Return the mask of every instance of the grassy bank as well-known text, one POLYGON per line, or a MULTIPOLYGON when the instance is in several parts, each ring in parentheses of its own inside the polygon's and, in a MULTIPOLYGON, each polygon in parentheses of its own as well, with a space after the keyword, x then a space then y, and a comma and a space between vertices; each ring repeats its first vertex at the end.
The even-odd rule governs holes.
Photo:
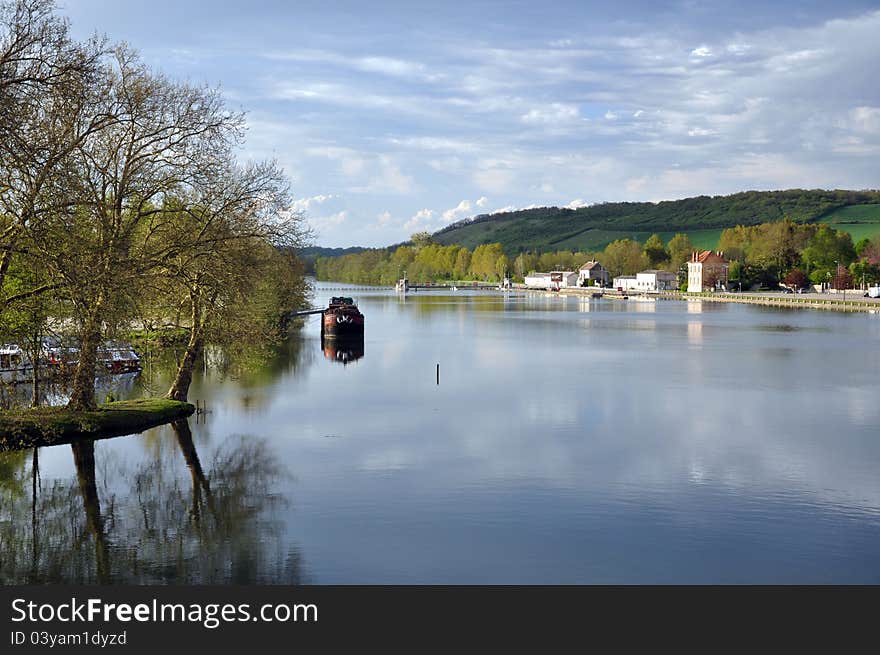
POLYGON ((89 412, 74 412, 63 407, 46 407, 0 412, 0 450, 13 450, 38 446, 45 446, 68 442, 76 438, 104 438, 136 433, 192 414, 195 409, 193 404, 165 399, 141 399, 109 403, 89 412))

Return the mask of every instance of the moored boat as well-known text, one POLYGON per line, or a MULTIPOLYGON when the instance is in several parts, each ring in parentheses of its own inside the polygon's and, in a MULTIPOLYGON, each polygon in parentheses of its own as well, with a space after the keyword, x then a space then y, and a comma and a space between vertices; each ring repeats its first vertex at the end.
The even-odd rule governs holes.
POLYGON ((328 309, 323 311, 322 320, 322 336, 326 338, 333 338, 362 336, 364 331, 364 317, 352 299, 348 297, 332 297, 328 309))
POLYGON ((20 382, 27 381, 33 370, 33 366, 30 360, 21 347, 16 344, 4 344, 0 349, 0 378, 4 383, 13 382, 20 382))
POLYGON ((130 344, 124 342, 112 341, 108 341, 103 348, 99 350, 98 358, 111 373, 127 373, 140 371, 142 367, 140 357, 130 344))

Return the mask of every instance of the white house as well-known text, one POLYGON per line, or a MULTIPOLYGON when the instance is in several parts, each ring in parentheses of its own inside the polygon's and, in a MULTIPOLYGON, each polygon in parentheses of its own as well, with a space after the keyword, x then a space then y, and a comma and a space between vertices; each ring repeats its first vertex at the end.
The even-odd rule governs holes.
POLYGON ((637 281, 637 276, 633 275, 622 275, 614 278, 613 283, 613 287, 621 291, 638 290, 637 281))
POLYGON ((707 250, 698 253, 694 251, 688 265, 688 292, 695 292, 710 291, 725 288, 728 282, 729 262, 723 256, 723 252, 715 252, 707 250))
POLYGON ((526 276, 524 280, 526 286, 530 288, 545 289, 575 288, 578 284, 578 273, 570 271, 553 271, 548 273, 533 272, 526 276))
POLYGON ((640 272, 636 276, 636 288, 641 291, 650 291, 675 290, 678 288, 677 281, 677 274, 672 272, 652 269, 640 272))
POLYGON ((589 261, 580 267, 577 282, 578 286, 608 286, 610 279, 610 273, 597 261, 589 261))

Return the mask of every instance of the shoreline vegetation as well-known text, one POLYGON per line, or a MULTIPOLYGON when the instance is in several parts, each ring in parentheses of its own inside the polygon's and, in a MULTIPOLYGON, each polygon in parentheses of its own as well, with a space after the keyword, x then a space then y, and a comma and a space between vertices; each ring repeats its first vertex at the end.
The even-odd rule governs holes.
MULTIPOLYGON (((409 243, 393 248, 367 250, 334 257, 318 257, 315 262, 315 279, 360 284, 391 284, 406 276, 413 284, 434 283, 471 279, 483 282, 501 281, 506 274, 515 282, 523 282, 526 275, 536 271, 576 271, 587 261, 599 261, 612 277, 654 269, 677 273, 680 291, 686 289, 688 261, 696 248, 686 233, 677 233, 666 243, 657 232, 642 242, 628 238, 614 240, 602 251, 506 252, 502 243, 481 244, 472 251, 461 245, 444 245, 437 242, 438 234, 421 233, 413 234, 409 243)), ((880 282, 880 236, 853 241, 851 234, 826 223, 799 223, 787 218, 776 222, 728 228, 720 232, 717 248, 730 263, 729 281, 745 291, 777 290, 784 286, 792 290, 816 287, 839 289, 867 288, 880 282)))
POLYGON ((0 412, 0 451, 17 450, 34 447, 52 446, 71 442, 80 439, 100 439, 133 434, 192 415, 196 407, 191 403, 161 398, 151 398, 111 402, 90 411, 75 411, 62 407, 40 407, 0 412))
POLYGON ((136 49, 103 36, 78 41, 55 0, 0 0, 0 206, 0 344, 13 344, 32 371, 31 410, 0 411, 0 449, 8 442, 131 433, 193 413, 187 399, 194 369, 207 346, 236 347, 276 343, 290 326, 285 316, 304 305, 309 293, 302 262, 294 253, 311 238, 304 216, 295 210, 289 178, 275 160, 245 160, 239 155, 246 129, 244 112, 230 108, 219 88, 172 78, 153 68, 136 49), (183 350, 165 398, 98 406, 95 381, 107 340, 118 338, 137 327, 131 340, 149 348, 173 346, 183 350), (71 371, 66 408, 40 407, 41 372, 53 364, 49 340, 65 341, 64 364, 71 371))

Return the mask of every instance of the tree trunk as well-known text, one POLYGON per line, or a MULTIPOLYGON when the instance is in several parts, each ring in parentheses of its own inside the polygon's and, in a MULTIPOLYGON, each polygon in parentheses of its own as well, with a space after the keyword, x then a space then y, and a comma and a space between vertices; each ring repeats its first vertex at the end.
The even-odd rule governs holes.
POLYGON ((198 524, 201 518, 202 490, 205 494, 209 511, 216 519, 212 494, 209 482, 204 473, 202 468, 187 419, 183 419, 172 422, 171 426, 177 438, 179 446, 191 474, 192 484, 192 507, 191 512, 194 521, 198 524))
POLYGON ((192 309, 191 316, 190 338, 183 358, 178 368, 174 382, 165 397, 172 400, 187 401, 189 388, 191 384, 194 368, 203 347, 203 320, 201 310, 199 294, 192 291, 191 296, 192 309))
POLYGON ((39 542, 37 510, 37 499, 39 484, 39 469, 38 448, 33 448, 32 475, 32 518, 31 516, 32 538, 31 567, 31 583, 36 583, 38 579, 37 572, 37 566, 39 551, 38 546, 39 542))
POLYGON ((101 332, 100 309, 94 307, 85 323, 80 344, 79 357, 75 371, 72 393, 67 408, 77 411, 88 411, 96 409, 97 405, 95 395, 95 375, 97 360, 97 352, 101 339, 101 332))
POLYGON ((109 551, 102 518, 99 498, 96 484, 94 440, 83 440, 71 444, 81 494, 86 515, 87 526, 94 539, 95 549, 96 576, 98 584, 106 584, 110 581, 109 551))
POLYGON ((38 407, 40 403, 39 390, 39 368, 41 348, 41 341, 40 334, 38 333, 34 335, 32 353, 32 392, 31 407, 38 407))

